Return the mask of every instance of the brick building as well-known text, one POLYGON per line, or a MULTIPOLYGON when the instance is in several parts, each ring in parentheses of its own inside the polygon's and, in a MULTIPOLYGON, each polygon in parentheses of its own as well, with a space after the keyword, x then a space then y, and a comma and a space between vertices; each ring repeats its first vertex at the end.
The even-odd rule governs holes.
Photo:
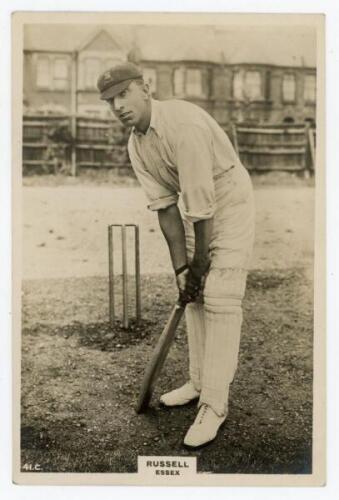
POLYGON ((267 123, 315 121, 316 103, 316 43, 315 34, 310 28, 288 27, 259 29, 254 27, 230 27, 126 26, 103 26, 94 31, 91 25, 27 25, 25 29, 24 52, 24 108, 26 113, 57 113, 99 116, 111 116, 107 106, 99 101, 96 85, 98 75, 118 61, 132 60, 143 67, 145 80, 149 83, 154 97, 161 99, 174 97, 187 99, 202 106, 220 122, 225 125, 231 121, 242 122, 267 123))

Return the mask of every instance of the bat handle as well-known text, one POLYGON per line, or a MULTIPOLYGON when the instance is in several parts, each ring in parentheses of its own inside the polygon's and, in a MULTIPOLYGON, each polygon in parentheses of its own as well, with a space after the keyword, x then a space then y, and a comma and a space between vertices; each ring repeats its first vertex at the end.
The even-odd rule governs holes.
POLYGON ((188 302, 184 300, 183 299, 183 298, 179 296, 177 300, 176 305, 177 306, 181 308, 185 308, 185 306, 186 306, 188 302))

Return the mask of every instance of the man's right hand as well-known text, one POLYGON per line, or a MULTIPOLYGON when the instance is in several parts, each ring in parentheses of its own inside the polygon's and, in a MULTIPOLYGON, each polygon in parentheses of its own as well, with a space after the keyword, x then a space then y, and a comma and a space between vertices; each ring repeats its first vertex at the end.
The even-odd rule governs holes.
POLYGON ((190 274, 190 270, 188 266, 178 273, 176 271, 176 280, 179 292, 179 299, 182 304, 186 304, 190 302, 194 302, 199 295, 200 291, 200 282, 196 284, 196 286, 191 285, 188 289, 187 285, 188 283, 188 278, 190 274))

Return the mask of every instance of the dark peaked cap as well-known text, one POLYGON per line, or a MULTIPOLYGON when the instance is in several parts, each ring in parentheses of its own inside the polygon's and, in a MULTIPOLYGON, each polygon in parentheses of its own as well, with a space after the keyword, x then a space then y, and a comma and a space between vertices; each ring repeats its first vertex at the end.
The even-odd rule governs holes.
POLYGON ((139 67, 132 63, 126 62, 113 67, 110 69, 105 71, 98 79, 97 86, 100 92, 100 99, 104 100, 112 98, 126 88, 127 88, 131 81, 137 79, 144 77, 141 70, 139 67))

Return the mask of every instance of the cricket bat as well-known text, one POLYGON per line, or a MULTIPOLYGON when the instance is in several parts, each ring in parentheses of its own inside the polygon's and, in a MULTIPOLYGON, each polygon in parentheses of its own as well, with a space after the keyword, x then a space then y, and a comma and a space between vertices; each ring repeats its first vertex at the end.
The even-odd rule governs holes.
POLYGON ((185 306, 177 302, 173 308, 170 316, 161 334, 153 353, 152 357, 147 366, 143 379, 139 396, 136 407, 136 413, 143 413, 147 408, 151 399, 155 383, 160 373, 175 335, 176 330, 184 313, 185 306))

